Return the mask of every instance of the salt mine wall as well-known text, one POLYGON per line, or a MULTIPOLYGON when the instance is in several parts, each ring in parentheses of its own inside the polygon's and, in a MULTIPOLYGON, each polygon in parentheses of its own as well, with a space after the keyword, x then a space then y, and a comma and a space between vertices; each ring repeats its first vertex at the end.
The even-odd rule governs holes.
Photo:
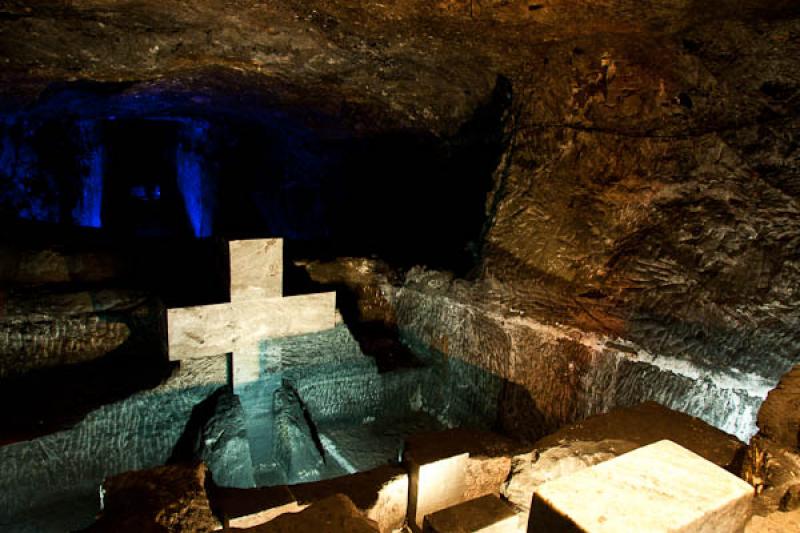
POLYGON ((170 457, 196 406, 226 384, 225 357, 205 359, 186 364, 162 385, 92 411, 74 427, 31 440, 6 445, 0 448, 2 499, 2 513, 0 523, 9 528, 25 524, 32 529, 55 530, 67 523, 72 528, 86 526, 100 506, 100 484, 108 475, 164 464, 170 457), (51 515, 47 509, 55 509, 51 515))
POLYGON ((500 426, 512 434, 535 440, 566 424, 618 407, 630 406, 650 400, 697 417, 747 442, 756 431, 756 414, 768 391, 778 382, 781 367, 759 375, 731 367, 726 371, 701 367, 688 359, 650 354, 630 343, 557 325, 549 325, 519 315, 471 293, 448 292, 446 277, 431 273, 399 289, 394 296, 400 334, 411 346, 425 346, 445 354, 448 361, 456 360, 474 369, 479 390, 496 391, 500 426))

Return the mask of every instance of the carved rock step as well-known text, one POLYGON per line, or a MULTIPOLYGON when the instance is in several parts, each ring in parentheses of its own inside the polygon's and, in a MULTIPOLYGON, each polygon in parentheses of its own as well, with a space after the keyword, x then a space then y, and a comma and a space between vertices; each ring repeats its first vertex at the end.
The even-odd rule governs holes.
POLYGON ((426 516, 424 522, 423 533, 514 533, 519 531, 518 516, 509 505, 505 503, 496 495, 487 495, 482 497, 470 500, 426 516))

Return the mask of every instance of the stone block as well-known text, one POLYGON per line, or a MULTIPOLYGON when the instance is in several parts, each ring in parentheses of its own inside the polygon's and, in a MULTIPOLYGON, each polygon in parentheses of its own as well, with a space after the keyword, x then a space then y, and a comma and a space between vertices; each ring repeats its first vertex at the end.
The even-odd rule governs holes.
POLYGON ((283 244, 282 239, 255 239, 233 241, 229 242, 230 262, 230 289, 231 301, 236 301, 271 298, 278 298, 282 296, 282 284, 283 244))
POLYGON ((516 533, 518 529, 518 518, 514 511, 496 495, 486 495, 431 514, 425 517, 423 533, 516 533))
POLYGON ((410 474, 409 483, 409 507, 408 522, 410 527, 417 532, 422 531, 424 516, 452 506, 462 502, 466 484, 465 477, 469 453, 463 453, 443 457, 438 454, 425 453, 421 450, 417 452, 410 452, 406 454, 410 474))
POLYGON ((528 527, 529 533, 564 532, 608 533, 623 531, 718 533, 742 531, 751 515, 753 488, 743 480, 671 441, 663 440, 608 461, 543 484, 534 493, 528 527))
POLYGON ((368 519, 358 510, 350 499, 340 493, 315 503, 299 513, 285 513, 266 523, 243 531, 257 533, 378 533, 377 525, 373 521, 368 519))
POLYGON ((237 528, 248 528, 266 523, 286 513, 296 513, 306 508, 309 504, 300 504, 286 485, 263 487, 255 489, 243 489, 217 488, 214 494, 214 500, 218 513, 226 527, 237 528))
POLYGON ((376 522, 381 533, 389 533, 403 529, 407 514, 409 485, 408 475, 402 468, 386 465, 371 470, 341 477, 292 486, 291 490, 301 504, 321 500, 333 494, 341 493, 350 498, 358 509, 368 518, 376 522))

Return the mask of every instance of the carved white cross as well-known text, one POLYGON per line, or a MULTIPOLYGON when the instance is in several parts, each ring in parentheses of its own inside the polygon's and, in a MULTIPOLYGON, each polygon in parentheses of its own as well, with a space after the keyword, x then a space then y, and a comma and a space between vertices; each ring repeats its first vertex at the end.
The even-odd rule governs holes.
POLYGON ((168 309, 167 313, 169 359, 176 360, 232 353, 234 387, 259 379, 259 344, 266 339, 304 334, 330 329, 335 326, 335 292, 322 293, 287 297, 282 296, 282 277, 283 245, 282 238, 230 241, 231 302, 210 305, 168 309))

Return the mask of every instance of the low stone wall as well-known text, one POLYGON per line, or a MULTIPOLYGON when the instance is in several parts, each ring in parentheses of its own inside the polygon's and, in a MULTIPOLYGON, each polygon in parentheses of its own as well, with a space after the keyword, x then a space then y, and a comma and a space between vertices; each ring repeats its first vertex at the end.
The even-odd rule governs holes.
POLYGON ((549 325, 514 312, 488 297, 475 294, 477 288, 451 288, 444 274, 431 273, 417 282, 410 280, 402 288, 385 287, 391 294, 402 340, 418 353, 436 354, 450 370, 462 365, 462 370, 445 371, 443 382, 452 381, 444 390, 462 389, 475 391, 459 397, 482 405, 471 405, 463 411, 487 410, 495 399, 499 422, 502 428, 510 434, 533 441, 565 425, 618 406, 632 406, 648 399, 697 417, 746 441, 754 433, 756 413, 771 385, 766 379, 720 369, 713 372, 674 358, 654 356, 627 342, 581 331, 567 326, 549 325))
POLYGON ((72 502, 65 506, 64 512, 71 513, 77 509, 89 515, 72 517, 76 527, 83 521, 90 520, 99 507, 98 489, 106 477, 122 472, 164 464, 169 458, 196 406, 226 384, 226 362, 224 357, 185 361, 162 386, 135 394, 124 400, 103 406, 91 412, 72 428, 27 441, 0 446, 0 529, 26 530, 22 514, 37 522, 28 530, 50 531, 49 519, 62 525, 71 518, 50 516, 52 512, 38 512, 37 509, 52 509, 59 502, 72 502))
POLYGON ((150 342, 150 349, 158 349, 157 338, 160 328, 161 307, 158 303, 137 292, 121 290, 107 290, 61 293, 42 290, 17 289, 0 293, 0 379, 21 375, 40 369, 91 361, 135 343, 150 342))

